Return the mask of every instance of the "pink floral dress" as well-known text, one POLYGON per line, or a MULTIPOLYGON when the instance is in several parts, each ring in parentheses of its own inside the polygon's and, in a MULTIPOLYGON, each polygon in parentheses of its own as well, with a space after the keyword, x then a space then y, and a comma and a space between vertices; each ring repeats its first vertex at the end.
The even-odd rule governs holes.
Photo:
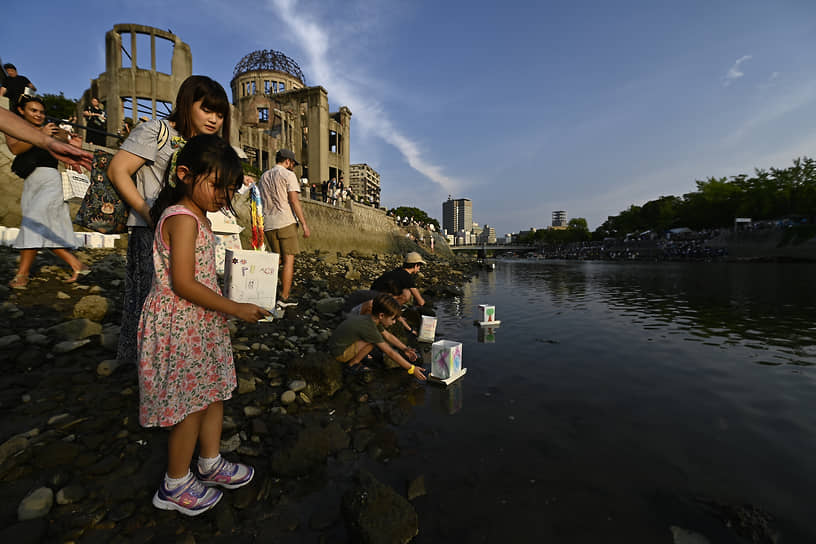
POLYGON ((140 424, 144 426, 173 426, 190 414, 203 409, 212 403, 230 398, 236 386, 236 377, 228 328, 224 314, 199 306, 176 295, 171 288, 169 249, 161 237, 165 219, 173 215, 184 214, 193 216, 198 223, 195 253, 195 279, 220 294, 216 275, 215 252, 216 239, 209 227, 184 206, 176 205, 165 210, 156 228, 153 245, 153 255, 155 274, 152 288, 143 306, 137 340, 139 348, 140 424))

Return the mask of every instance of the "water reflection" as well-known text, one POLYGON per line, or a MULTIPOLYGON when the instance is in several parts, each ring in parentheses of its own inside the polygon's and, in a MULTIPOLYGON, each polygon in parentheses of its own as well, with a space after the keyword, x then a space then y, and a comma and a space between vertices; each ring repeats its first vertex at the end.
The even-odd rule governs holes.
POLYGON ((498 326, 477 326, 477 342, 480 343, 489 343, 487 344, 495 343, 496 339, 496 331, 498 330, 498 326))
POLYGON ((528 292, 527 304, 548 306, 556 315, 559 310, 586 311, 594 318, 607 318, 623 321, 644 331, 667 331, 671 334, 682 334, 687 341, 729 346, 740 346, 757 351, 767 351, 771 345, 776 353, 756 362, 777 365, 780 361, 800 365, 816 364, 816 330, 812 318, 816 305, 816 293, 808 283, 816 271, 813 265, 673 264, 598 263, 586 262, 549 262, 544 263, 502 263, 499 269, 508 286, 528 292))

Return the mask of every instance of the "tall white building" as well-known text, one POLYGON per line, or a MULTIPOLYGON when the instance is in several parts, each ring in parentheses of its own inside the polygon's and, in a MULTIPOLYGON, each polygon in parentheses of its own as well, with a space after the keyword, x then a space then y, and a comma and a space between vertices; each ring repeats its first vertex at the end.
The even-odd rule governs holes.
POLYGON ((443 202, 442 208, 443 214, 443 228, 449 234, 457 235, 461 231, 470 231, 473 223, 472 205, 472 201, 468 199, 453 199, 449 196, 447 201, 443 202))

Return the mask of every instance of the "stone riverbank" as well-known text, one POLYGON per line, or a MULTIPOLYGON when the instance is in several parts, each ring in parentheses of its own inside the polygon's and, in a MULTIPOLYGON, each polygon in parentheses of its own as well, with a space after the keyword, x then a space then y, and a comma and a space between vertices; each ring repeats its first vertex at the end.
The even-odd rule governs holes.
MULTIPOLYGON (((340 297, 357 288, 367 287, 376 276, 398 264, 397 256, 303 254, 297 261, 294 292, 302 302, 273 323, 230 324, 239 386, 226 404, 222 448, 226 457, 254 465, 257 472, 252 485, 229 492, 214 510, 196 518, 155 510, 150 502, 165 468, 167 431, 139 427, 137 369, 114 365, 125 268, 122 250, 80 250, 77 255, 94 270, 77 284, 65 284, 66 267, 48 252, 38 255, 29 289, 19 292, 5 287, 16 269, 16 251, 2 247, 0 253, 0 358, 3 366, 0 389, 0 538, 5 542, 253 542, 409 542, 421 528, 411 502, 427 494, 421 462, 412 474, 389 474, 388 461, 402 454, 394 428, 411 417, 413 405, 423 402, 426 389, 403 372, 382 367, 364 377, 348 377, 326 351, 328 335, 339 322, 340 297)), ((455 264, 431 259, 418 283, 430 301, 460 293, 471 272, 455 264)))

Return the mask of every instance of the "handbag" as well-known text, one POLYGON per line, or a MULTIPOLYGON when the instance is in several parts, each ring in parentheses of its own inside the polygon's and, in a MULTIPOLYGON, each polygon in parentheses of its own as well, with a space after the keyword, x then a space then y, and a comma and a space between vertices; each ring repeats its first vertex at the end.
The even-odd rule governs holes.
POLYGON ((91 230, 105 234, 116 234, 126 232, 129 207, 121 198, 107 176, 107 169, 112 157, 110 153, 98 149, 94 154, 93 166, 91 173, 90 184, 84 196, 74 222, 91 230))

